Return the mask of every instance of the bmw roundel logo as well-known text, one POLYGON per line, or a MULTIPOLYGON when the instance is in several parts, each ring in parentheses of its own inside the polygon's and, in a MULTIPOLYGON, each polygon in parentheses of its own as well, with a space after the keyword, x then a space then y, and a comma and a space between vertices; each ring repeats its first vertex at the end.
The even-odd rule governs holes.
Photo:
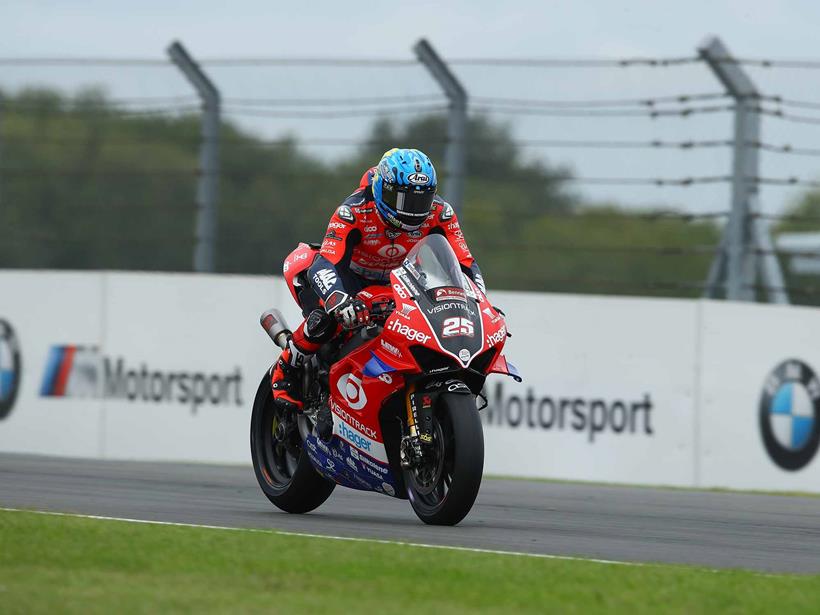
POLYGON ((21 363, 19 345, 14 330, 6 320, 0 319, 0 420, 4 419, 11 411, 16 399, 20 381, 21 363))
POLYGON ((820 382, 811 367, 797 359, 790 359, 781 363, 768 375, 760 401, 759 414, 760 428, 765 447, 772 460, 781 468, 792 471, 801 469, 813 459, 820 443, 820 382))

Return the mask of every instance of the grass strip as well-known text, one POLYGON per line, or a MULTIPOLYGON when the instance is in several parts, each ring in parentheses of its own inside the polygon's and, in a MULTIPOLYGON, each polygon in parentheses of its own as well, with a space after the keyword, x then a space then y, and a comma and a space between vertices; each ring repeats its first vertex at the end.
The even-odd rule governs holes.
POLYGON ((432 549, 377 543, 336 541, 271 533, 128 523, 21 512, 0 512, 0 610, 4 613, 154 613, 158 612, 259 613, 423 612, 448 613, 476 612, 653 613, 731 612, 735 613, 816 612, 820 601, 820 577, 760 574, 741 570, 717 571, 693 567, 662 565, 627 566, 432 549))

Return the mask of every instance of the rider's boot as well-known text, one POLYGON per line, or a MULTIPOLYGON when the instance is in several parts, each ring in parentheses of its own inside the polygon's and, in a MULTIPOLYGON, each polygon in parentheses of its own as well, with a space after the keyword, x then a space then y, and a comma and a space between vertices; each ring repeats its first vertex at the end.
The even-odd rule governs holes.
MULTIPOLYGON (((322 310, 314 310, 302 324, 294 331, 286 349, 282 353, 271 374, 271 386, 275 403, 286 409, 298 412, 303 411, 302 388, 302 371, 305 363, 336 331, 335 321, 330 322, 327 314, 322 310)), ((316 426, 317 433, 324 440, 331 439, 333 426, 331 412, 327 406, 323 406, 318 412, 316 426)))

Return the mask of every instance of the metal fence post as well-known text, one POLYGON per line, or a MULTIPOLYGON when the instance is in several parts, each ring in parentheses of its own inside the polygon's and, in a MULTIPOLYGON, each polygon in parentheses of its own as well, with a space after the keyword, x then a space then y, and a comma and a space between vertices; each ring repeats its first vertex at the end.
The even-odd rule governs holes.
POLYGON ((788 303, 779 264, 775 255, 761 244, 771 242, 763 240, 761 233, 769 230, 756 224, 759 166, 758 145, 760 137, 759 93, 750 78, 733 59, 726 46, 716 37, 710 37, 698 48, 698 52, 735 101, 731 210, 725 227, 720 249, 710 269, 705 296, 718 298, 721 288, 725 288, 725 297, 730 300, 755 301, 755 283, 759 272, 767 287, 769 300, 778 303, 788 303))
POLYGON ((216 87, 180 43, 176 40, 168 47, 167 51, 170 57, 196 89, 203 103, 202 124, 202 140, 199 159, 199 174, 196 199, 197 215, 195 226, 195 236, 196 240, 193 259, 194 270, 198 272, 213 272, 215 268, 215 246, 217 222, 217 204, 219 169, 220 94, 216 87))
POLYGON ((457 215, 461 213, 464 197, 465 161, 466 152, 467 92, 426 39, 420 39, 413 48, 420 62, 422 62, 440 86, 449 100, 449 108, 445 157, 445 165, 447 198, 456 211, 457 215))

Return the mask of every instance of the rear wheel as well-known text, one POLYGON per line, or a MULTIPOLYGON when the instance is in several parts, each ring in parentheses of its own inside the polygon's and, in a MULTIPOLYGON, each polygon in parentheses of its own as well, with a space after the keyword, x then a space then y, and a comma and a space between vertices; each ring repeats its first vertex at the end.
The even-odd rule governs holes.
POLYGON ((272 503, 282 510, 292 513, 306 513, 320 506, 331 494, 335 486, 316 472, 303 448, 296 415, 279 407, 274 402, 270 386, 270 377, 267 373, 262 379, 255 397, 251 420, 250 440, 252 460, 257 480, 263 492, 272 503))
POLYGON ((484 447, 482 426, 472 396, 456 394, 443 394, 439 398, 433 421, 433 442, 425 452, 425 464, 403 471, 410 501, 417 516, 428 525, 456 525, 470 512, 478 493, 483 473, 484 447))

